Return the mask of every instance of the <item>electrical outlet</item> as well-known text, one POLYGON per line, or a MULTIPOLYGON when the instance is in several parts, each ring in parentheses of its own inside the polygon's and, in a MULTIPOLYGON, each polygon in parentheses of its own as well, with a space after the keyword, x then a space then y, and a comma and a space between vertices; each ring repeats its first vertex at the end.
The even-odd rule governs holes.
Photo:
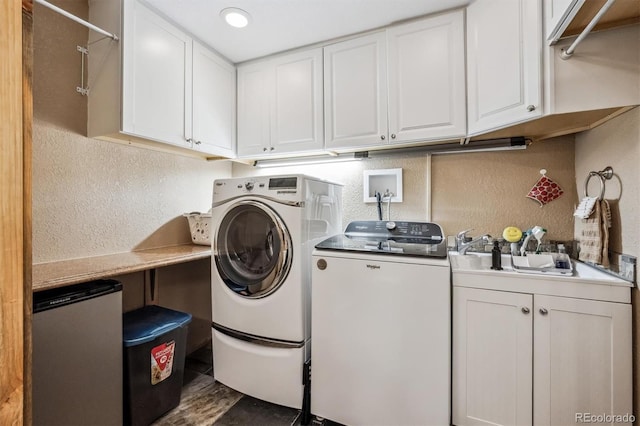
POLYGON ((622 277, 626 280, 633 282, 635 282, 636 271, 636 264, 637 260, 635 257, 627 255, 619 255, 619 272, 622 277))

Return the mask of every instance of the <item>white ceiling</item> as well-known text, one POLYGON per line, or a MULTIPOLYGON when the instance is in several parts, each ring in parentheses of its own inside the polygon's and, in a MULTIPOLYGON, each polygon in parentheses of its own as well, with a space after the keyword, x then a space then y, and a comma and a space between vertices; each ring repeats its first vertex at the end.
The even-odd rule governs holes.
POLYGON ((153 7, 167 16, 201 40, 235 63, 306 45, 388 25, 397 21, 460 7, 468 4, 471 0, 145 0, 153 7), (218 14, 226 7, 236 7, 247 11, 251 16, 251 21, 248 27, 240 29, 229 27, 218 14))

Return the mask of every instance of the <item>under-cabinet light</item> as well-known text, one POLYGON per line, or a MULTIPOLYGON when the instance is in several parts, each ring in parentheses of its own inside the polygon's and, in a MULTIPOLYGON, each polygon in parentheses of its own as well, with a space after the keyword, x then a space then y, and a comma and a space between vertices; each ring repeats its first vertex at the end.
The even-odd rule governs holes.
POLYGON ((365 151, 354 154, 366 158, 386 158, 396 156, 407 156, 423 154, 430 154, 434 155, 441 154, 466 153, 497 151, 525 150, 530 142, 524 137, 513 137, 509 138, 469 141, 464 143, 447 143, 381 150, 365 151))
POLYGON ((409 156, 419 154, 442 154, 465 153, 519 150, 525 150, 530 142, 524 137, 513 137, 508 138, 470 141, 466 143, 449 143, 400 148, 357 152, 353 153, 340 153, 331 152, 327 155, 257 160, 254 162, 253 166, 262 168, 269 167, 278 167, 355 161, 371 158, 386 158, 396 156, 409 156))
POLYGON ((333 163, 355 161, 360 161, 365 157, 354 154, 335 154, 328 156, 324 155, 318 156, 300 157, 290 158, 270 159, 258 160, 254 162, 254 166, 262 168, 277 167, 293 166, 308 165, 329 163, 333 163))

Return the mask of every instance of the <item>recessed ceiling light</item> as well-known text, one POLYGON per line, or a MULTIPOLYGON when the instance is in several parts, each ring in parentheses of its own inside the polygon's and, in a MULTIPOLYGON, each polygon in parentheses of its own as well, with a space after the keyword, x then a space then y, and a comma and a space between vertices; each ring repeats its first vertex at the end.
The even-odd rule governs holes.
POLYGON ((250 16, 247 12, 241 9, 232 7, 230 8, 225 8, 220 12, 220 16, 230 25, 237 28, 242 28, 248 25, 250 16))

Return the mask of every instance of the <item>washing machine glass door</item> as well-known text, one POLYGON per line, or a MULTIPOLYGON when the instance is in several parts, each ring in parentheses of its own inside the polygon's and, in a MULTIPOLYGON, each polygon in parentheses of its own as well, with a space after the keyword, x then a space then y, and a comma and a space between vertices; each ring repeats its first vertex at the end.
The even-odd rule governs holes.
POLYGON ((293 255, 290 235, 279 215, 268 206, 260 202, 248 200, 236 204, 226 212, 214 236, 214 256, 217 269, 227 287, 242 297, 251 298, 265 297, 274 292, 280 287, 289 272, 293 255))

